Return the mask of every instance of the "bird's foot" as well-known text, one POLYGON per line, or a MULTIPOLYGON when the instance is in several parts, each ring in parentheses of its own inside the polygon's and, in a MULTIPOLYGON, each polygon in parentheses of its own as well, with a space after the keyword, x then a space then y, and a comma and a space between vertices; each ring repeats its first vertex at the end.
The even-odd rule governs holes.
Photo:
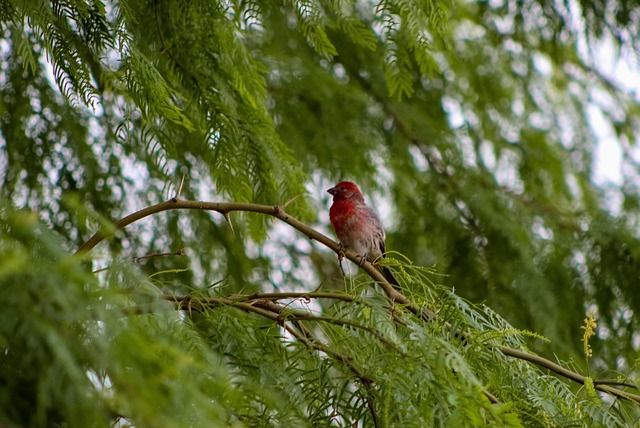
POLYGON ((361 267, 363 267, 367 260, 367 254, 365 253, 364 255, 360 256, 360 260, 359 265, 361 267))
POLYGON ((347 248, 341 243, 339 243, 339 247, 338 248, 337 253, 339 264, 340 269, 343 276, 346 276, 342 263, 343 258, 344 260, 345 255, 344 250, 347 248))

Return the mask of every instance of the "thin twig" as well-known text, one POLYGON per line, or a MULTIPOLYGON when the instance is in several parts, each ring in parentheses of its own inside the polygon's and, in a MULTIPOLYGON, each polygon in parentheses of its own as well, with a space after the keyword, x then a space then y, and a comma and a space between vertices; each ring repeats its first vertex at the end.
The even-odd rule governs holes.
POLYGON ((175 196, 177 198, 179 198, 180 197, 182 193, 183 187, 185 180, 186 174, 183 174, 180 184, 180 185, 175 196))
POLYGON ((594 385, 606 385, 624 387, 638 389, 638 386, 634 384, 629 382, 619 381, 612 379, 594 379, 593 381, 594 385))
MULTIPOLYGON (((138 263, 142 260, 153 257, 172 256, 181 256, 185 255, 185 249, 180 249, 173 252, 156 253, 152 253, 142 256, 133 258, 133 263, 138 263)), ((92 271, 92 274, 96 274, 111 269, 111 266, 108 266, 92 271)))
POLYGON ((134 262, 137 263, 145 259, 146 259, 154 257, 177 256, 181 256, 185 255, 185 250, 183 249, 179 249, 179 250, 172 252, 155 253, 151 253, 146 255, 134 258, 134 262))

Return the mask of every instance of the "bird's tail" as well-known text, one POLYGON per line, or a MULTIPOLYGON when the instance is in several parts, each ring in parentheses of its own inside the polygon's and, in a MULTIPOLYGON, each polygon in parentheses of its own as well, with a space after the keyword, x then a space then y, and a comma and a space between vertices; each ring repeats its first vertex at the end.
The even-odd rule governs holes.
POLYGON ((383 266, 379 266, 380 271, 388 282, 393 285, 396 290, 400 291, 401 287, 398 281, 393 274, 391 270, 387 267, 383 266))

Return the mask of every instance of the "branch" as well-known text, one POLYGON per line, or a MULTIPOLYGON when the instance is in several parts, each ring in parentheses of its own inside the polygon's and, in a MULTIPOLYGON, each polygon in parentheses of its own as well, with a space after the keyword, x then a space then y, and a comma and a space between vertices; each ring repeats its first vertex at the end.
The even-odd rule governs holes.
MULTIPOLYGON (((361 264, 361 257, 353 251, 348 249, 346 251, 336 242, 286 213, 283 207, 278 205, 274 206, 248 203, 234 203, 187 201, 175 197, 166 201, 138 211, 123 218, 110 227, 104 227, 76 250, 76 255, 84 255, 88 253, 103 240, 111 236, 117 231, 133 223, 151 215, 170 210, 185 209, 215 211, 225 216, 229 213, 235 211, 253 212, 268 215, 277 218, 293 227, 305 235, 310 239, 318 241, 338 254, 344 253, 347 258, 357 264, 361 264)), ((431 319, 435 316, 431 311, 414 306, 408 298, 396 290, 372 264, 365 260, 361 267, 366 273, 378 283, 391 300, 406 306, 409 311, 426 319, 431 319)))
MULTIPOLYGON (((219 304, 225 304, 230 305, 247 312, 258 314, 275 322, 283 328, 294 337, 309 350, 322 352, 345 365, 357 378, 364 387, 367 392, 366 401, 374 422, 374 426, 378 426, 378 418, 373 401, 373 396, 370 392, 370 388, 374 381, 355 365, 351 357, 338 352, 327 346, 320 341, 315 337, 305 328, 297 324, 295 320, 291 322, 297 325, 301 332, 290 326, 287 322, 290 321, 288 312, 284 317, 281 313, 289 311, 270 300, 262 299, 255 300, 251 303, 222 298, 212 300, 207 298, 207 303, 214 301, 219 304)), ((188 305, 190 309, 193 299, 189 299, 188 305)), ((176 299, 172 299, 178 304, 181 304, 176 299)), ((171 296, 167 296, 167 300, 171 300, 171 296)))
MULTIPOLYGON (((179 309, 191 311, 194 300, 199 303, 198 308, 208 306, 213 308, 228 304, 246 310, 247 305, 273 312, 278 315, 277 321, 282 325, 288 321, 295 321, 298 328, 304 329, 296 322, 305 321, 323 322, 361 330, 370 334, 383 344, 406 358, 410 356, 381 333, 373 328, 352 321, 323 316, 319 316, 296 310, 289 310, 272 302, 275 300, 285 298, 334 298, 346 301, 359 301, 355 297, 339 293, 256 293, 252 295, 240 295, 224 298, 212 297, 196 298, 189 296, 174 296, 166 295, 165 299, 174 302, 179 309), (243 302, 242 306, 233 304, 243 302)), ((498 398, 483 388, 482 393, 493 403, 499 403, 498 398)), ((317 340, 304 328, 306 340, 317 340)), ((427 364, 421 364, 425 369, 432 370, 427 364)))
POLYGON ((612 379, 594 379, 593 381, 594 385, 611 385, 630 388, 639 389, 637 388, 639 387, 632 383, 628 382, 620 381, 612 379))
MULTIPOLYGON (((153 253, 147 254, 143 256, 135 257, 132 259, 134 263, 138 263, 143 260, 154 257, 175 256, 181 256, 185 255, 185 249, 180 249, 173 252, 153 253)), ((103 272, 109 270, 112 266, 107 266, 93 271, 92 273, 95 274, 103 272)))
POLYGON ((355 302, 368 303, 350 294, 338 292, 277 292, 275 293, 256 293, 249 295, 243 295, 229 296, 229 298, 235 298, 249 300, 262 299, 266 300, 295 299, 302 299, 308 301, 321 298, 328 299, 340 300, 348 302, 355 302))
MULTIPOLYGON (((546 368, 555 373, 576 382, 584 385, 586 377, 565 368, 543 357, 508 347, 500 347, 499 350, 505 355, 527 361, 542 367, 546 368)), ((640 395, 638 395, 619 390, 601 382, 599 383, 594 380, 594 385, 595 389, 605 392, 618 397, 636 402, 640 404, 640 395)))
MULTIPOLYGON (((154 214, 169 210, 180 209, 189 209, 215 211, 225 216, 234 211, 241 211, 258 213, 272 216, 288 224, 302 233, 310 239, 318 241, 338 254, 343 253, 348 259, 357 264, 373 279, 377 282, 392 302, 398 302, 411 312, 422 319, 429 320, 433 319, 434 315, 432 311, 415 306, 408 298, 396 290, 372 264, 365 260, 362 265, 360 256, 351 250, 345 249, 336 242, 286 213, 283 206, 277 205, 273 206, 248 203, 234 203, 185 201, 175 197, 167 201, 138 211, 123 218, 110 227, 104 227, 78 248, 75 254, 81 256, 88 254, 96 245, 119 230, 137 221, 154 214)), ((577 383, 584 384, 586 377, 562 367, 544 358, 508 347, 500 347, 499 350, 505 355, 524 360, 546 368, 577 383)), ((210 306, 231 305, 277 320, 278 316, 272 312, 237 299, 218 297, 209 297, 197 301, 201 305, 205 303, 210 306)), ((618 397, 634 401, 640 404, 640 396, 622 391, 602 383, 594 383, 595 388, 618 397)), ((315 293, 273 293, 265 301, 278 299, 287 295, 303 298, 315 293)), ((167 298, 181 304, 187 303, 189 311, 193 309, 192 304, 195 299, 187 295, 180 301, 175 297, 167 298)), ((345 297, 336 293, 325 293, 325 297, 334 298, 338 296, 345 297)), ((463 332, 458 335, 465 339, 467 335, 463 332)), ((310 340, 299 333, 296 333, 305 340, 310 340)), ((249 296, 242 297, 251 301, 249 296)), ((354 367, 354 373, 359 373, 354 367)), ((254 295, 259 296, 260 292, 254 295)))

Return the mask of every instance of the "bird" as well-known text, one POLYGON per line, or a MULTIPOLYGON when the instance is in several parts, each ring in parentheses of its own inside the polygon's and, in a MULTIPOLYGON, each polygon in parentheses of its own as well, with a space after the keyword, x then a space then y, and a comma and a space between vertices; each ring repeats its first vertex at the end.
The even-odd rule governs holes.
MULTIPOLYGON (((375 210, 365 203, 364 197, 359 188, 353 181, 342 181, 326 191, 333 196, 333 201, 329 211, 330 221, 341 245, 354 251, 361 257, 361 267, 366 259, 373 263, 377 258, 385 256, 385 232, 381 221, 375 210)), ((376 266, 384 276, 386 280, 397 288, 401 288, 399 283, 388 267, 376 266)))

